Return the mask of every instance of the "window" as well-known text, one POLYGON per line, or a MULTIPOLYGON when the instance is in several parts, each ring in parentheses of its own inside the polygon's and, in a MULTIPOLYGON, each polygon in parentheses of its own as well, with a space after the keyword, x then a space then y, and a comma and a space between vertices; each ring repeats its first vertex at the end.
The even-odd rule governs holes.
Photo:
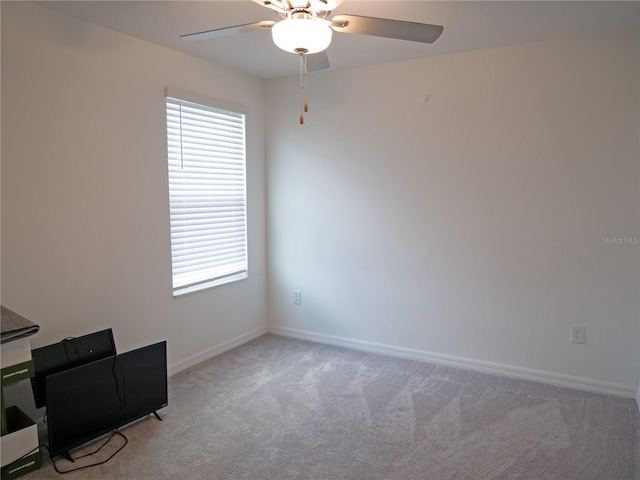
POLYGON ((166 101, 172 268, 173 294, 177 296, 245 278, 248 272, 245 155, 245 114, 242 107, 220 108, 221 103, 204 100, 167 88, 166 101))

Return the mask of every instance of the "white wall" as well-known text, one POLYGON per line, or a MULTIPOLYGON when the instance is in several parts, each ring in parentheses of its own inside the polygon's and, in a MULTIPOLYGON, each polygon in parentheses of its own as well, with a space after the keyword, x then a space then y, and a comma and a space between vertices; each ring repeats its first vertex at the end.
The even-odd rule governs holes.
POLYGON ((634 396, 638 383, 639 281, 638 245, 603 245, 603 237, 640 236, 639 211, 638 85, 640 80, 637 30, 614 34, 486 50, 345 71, 313 73, 309 80, 310 109, 304 127, 298 124, 297 78, 271 81, 267 83, 268 241, 268 317, 273 332, 431 359, 437 359, 559 383, 634 396), (587 344, 569 344, 569 325, 575 323, 587 326, 587 344), (302 290, 303 305, 292 306, 292 290, 302 290))
POLYGON ((2 2, 2 304, 38 323, 42 330, 32 338, 35 347, 112 326, 119 352, 166 338, 170 371, 176 371, 231 344, 266 331, 265 250, 264 84, 257 79, 54 12, 44 7, 22 2, 2 2), (174 299, 171 292, 171 279, 164 86, 168 85, 248 106, 248 128, 249 280, 174 299))
MULTIPOLYGON (((638 350, 638 373, 639 377, 638 382, 638 389, 636 393, 636 403, 640 410, 640 347, 638 350)), ((638 134, 637 136, 640 150, 640 122, 638 125, 638 134)), ((640 93, 638 96, 638 108, 640 111, 640 93)), ((638 55, 637 60, 640 64, 640 48, 638 51, 638 55)), ((639 271, 640 269, 640 254, 638 255, 639 265, 639 271)), ((640 24, 640 12, 637 17, 640 24)), ((639 345, 640 343, 640 327, 639 330, 639 345)), ((640 298, 640 288, 638 292, 640 298)), ((638 319, 640 325, 640 315, 638 319)), ((638 89, 640 90, 640 85, 638 85, 638 89)), ((640 203, 640 195, 638 200, 640 203)), ((640 177, 639 182, 640 184, 640 177)))
MULTIPOLYGON (((636 403, 640 409, 640 347, 638 350, 638 373, 639 377, 638 382, 638 389, 636 393, 636 403)), ((638 137, 637 135, 640 150, 640 122, 638 125, 638 137)), ((637 59, 638 63, 640 63, 640 48, 638 52, 637 59)), ((638 108, 640 111, 640 96, 639 94, 638 103, 638 108)), ((640 254, 638 255, 639 265, 639 271, 640 269, 640 254)), ((640 12, 638 15, 639 24, 640 22, 640 12)), ((640 327, 639 330, 639 344, 640 342, 640 327)), ((640 315, 638 319, 640 325, 640 315)), ((640 85, 638 85, 638 89, 640 90, 640 85)), ((638 292, 640 298, 640 289, 638 292)), ((640 203, 640 195, 638 200, 640 203)), ((640 177, 639 180, 640 183, 640 177)))

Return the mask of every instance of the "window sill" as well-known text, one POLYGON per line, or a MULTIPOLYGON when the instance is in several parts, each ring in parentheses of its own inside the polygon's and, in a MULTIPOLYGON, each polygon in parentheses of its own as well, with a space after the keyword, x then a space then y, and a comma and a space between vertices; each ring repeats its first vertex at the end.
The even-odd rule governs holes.
POLYGON ((220 278, 193 285, 177 288, 173 290, 173 297, 175 298, 194 293, 222 285, 227 284, 246 279, 249 277, 247 271, 220 278))

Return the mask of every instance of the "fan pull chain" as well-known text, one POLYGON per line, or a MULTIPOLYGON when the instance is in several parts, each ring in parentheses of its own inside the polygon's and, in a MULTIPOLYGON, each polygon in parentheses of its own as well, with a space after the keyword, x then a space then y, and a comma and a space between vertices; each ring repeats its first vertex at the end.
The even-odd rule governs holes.
POLYGON ((307 56, 305 53, 304 58, 304 101, 303 108, 305 113, 308 112, 307 91, 307 80, 308 76, 307 61, 307 56))
POLYGON ((303 49, 296 50, 300 57, 300 94, 302 106, 302 110, 300 114, 300 125, 304 124, 304 113, 308 112, 307 91, 307 77, 308 73, 307 68, 307 51, 303 49))

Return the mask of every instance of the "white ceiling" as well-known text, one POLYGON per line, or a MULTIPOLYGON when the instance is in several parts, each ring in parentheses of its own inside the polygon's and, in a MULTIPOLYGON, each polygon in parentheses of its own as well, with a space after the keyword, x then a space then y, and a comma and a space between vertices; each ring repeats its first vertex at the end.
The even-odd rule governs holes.
MULTIPOLYGON (((616 2, 608 1, 380 1, 346 0, 331 15, 345 13, 444 25, 444 33, 433 45, 361 35, 335 33, 328 54, 332 69, 338 69, 515 44, 603 32, 615 29, 638 28, 640 23, 640 1, 616 2)), ((295 55, 281 51, 272 43, 269 31, 259 31, 200 42, 181 40, 180 35, 269 19, 277 21, 281 18, 274 12, 248 0, 218 1, 139 1, 54 1, 38 2, 50 8, 129 35, 267 79, 298 74, 298 60, 295 55)))

